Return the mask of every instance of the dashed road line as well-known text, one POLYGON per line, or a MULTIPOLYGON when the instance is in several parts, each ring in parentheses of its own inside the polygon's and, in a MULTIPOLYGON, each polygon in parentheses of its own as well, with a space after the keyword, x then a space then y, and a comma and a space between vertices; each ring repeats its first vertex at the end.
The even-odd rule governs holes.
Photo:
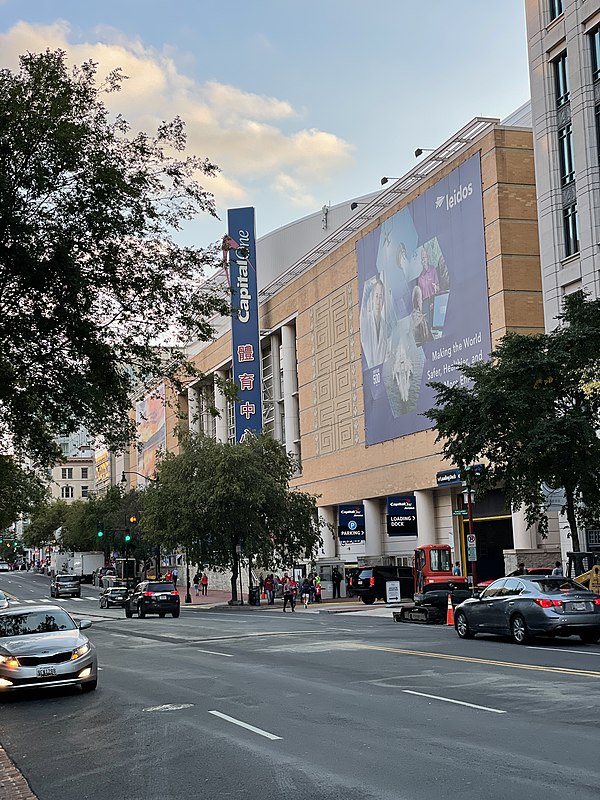
POLYGON ((549 651, 556 652, 575 653, 592 656, 600 657, 600 652, 592 652, 584 650, 571 649, 565 648, 560 648, 542 647, 528 646, 527 649, 538 651, 549 651))
POLYGON ((197 652, 203 653, 220 656, 233 658, 234 656, 235 655, 214 651, 201 649, 197 652))
POLYGON ((414 695, 430 699, 463 706, 492 713, 503 714, 507 713, 506 711, 492 708, 450 698, 438 696, 410 690, 401 690, 407 694, 414 695))
POLYGON ((271 740, 281 740, 282 737, 273 734, 225 714, 215 710, 210 710, 208 713, 243 728, 262 736, 271 740))

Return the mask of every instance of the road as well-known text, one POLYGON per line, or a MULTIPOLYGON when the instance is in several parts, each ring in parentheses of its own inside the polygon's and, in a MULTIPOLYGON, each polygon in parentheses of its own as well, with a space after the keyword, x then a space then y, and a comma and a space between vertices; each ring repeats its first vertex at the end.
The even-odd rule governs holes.
MULTIPOLYGON (((97 648, 101 668, 99 690, 87 696, 71 690, 4 697, 0 740, 41 800, 97 800, 187 800, 198 797, 273 800, 286 796, 324 800, 476 800, 526 796, 530 800, 597 799, 599 790, 600 646, 584 646, 576 639, 541 641, 524 648, 490 636, 461 642, 451 628, 398 624, 367 612, 339 614, 230 609, 183 609, 180 619, 125 619, 122 610, 99 611, 96 589, 83 586, 82 600, 59 601, 76 616, 95 620, 90 636, 97 648)), ((31 573, 0 574, 0 587, 26 603, 48 598, 48 579, 31 573)))

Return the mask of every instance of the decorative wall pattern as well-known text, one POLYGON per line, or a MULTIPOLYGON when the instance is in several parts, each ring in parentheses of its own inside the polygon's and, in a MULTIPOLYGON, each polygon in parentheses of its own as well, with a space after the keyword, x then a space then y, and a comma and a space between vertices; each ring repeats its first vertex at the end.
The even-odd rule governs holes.
POLYGON ((352 447, 359 443, 359 422, 357 400, 355 337, 353 317, 353 299, 352 284, 347 284, 319 302, 311 309, 313 400, 316 453, 321 455, 352 447))

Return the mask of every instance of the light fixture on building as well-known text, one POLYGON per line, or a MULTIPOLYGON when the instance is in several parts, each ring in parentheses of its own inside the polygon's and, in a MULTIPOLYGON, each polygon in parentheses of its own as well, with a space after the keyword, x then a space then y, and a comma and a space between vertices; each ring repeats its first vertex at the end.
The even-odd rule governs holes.
POLYGON ((383 185, 384 185, 391 181, 399 180, 399 178, 384 176, 385 177, 382 177, 380 182, 382 186, 383 185))
POLYGON ((355 210, 359 205, 368 205, 368 202, 359 202, 353 201, 350 206, 351 210, 355 210))
POLYGON ((424 152, 434 152, 435 148, 416 148, 414 152, 415 159, 421 156, 424 152))

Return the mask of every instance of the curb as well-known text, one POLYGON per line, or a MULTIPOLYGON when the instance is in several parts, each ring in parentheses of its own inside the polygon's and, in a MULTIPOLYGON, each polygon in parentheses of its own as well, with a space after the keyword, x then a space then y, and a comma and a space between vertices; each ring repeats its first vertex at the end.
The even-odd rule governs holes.
POLYGON ((0 800, 38 800, 36 795, 32 791, 27 781, 21 772, 10 758, 2 746, 0 746, 0 800))

